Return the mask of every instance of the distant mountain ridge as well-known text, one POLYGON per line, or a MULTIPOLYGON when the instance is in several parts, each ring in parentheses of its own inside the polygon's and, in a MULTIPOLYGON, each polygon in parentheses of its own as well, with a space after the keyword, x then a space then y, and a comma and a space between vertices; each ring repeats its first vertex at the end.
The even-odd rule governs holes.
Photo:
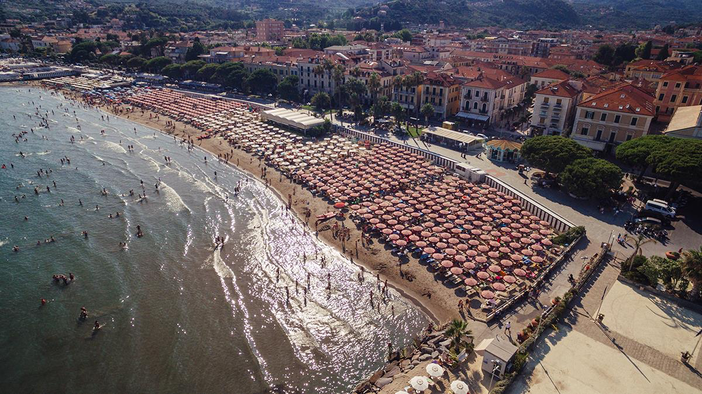
POLYGON ((582 23, 571 4, 561 0, 485 0, 481 1, 473 0, 393 0, 381 4, 356 10, 353 16, 368 18, 378 17, 403 23, 420 24, 436 24, 442 20, 448 25, 462 27, 497 26, 508 26, 518 28, 525 27, 558 27, 563 28, 582 23))
POLYGON ((463 27, 499 26, 518 28, 568 28, 588 26, 619 29, 624 28, 649 28, 658 24, 665 25, 674 22, 680 24, 702 22, 702 0, 506 0, 390 0, 379 4, 358 9, 351 13, 343 14, 346 19, 355 17, 383 19, 415 24, 435 24, 442 20, 450 26, 463 27))

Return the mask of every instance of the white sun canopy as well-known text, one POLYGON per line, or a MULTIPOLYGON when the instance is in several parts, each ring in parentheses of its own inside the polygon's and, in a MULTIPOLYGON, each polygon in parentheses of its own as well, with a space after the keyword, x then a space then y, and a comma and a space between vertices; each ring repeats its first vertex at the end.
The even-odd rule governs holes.
POLYGON ((270 110, 262 112, 262 119, 274 122, 283 125, 295 128, 301 130, 307 130, 316 126, 324 123, 323 119, 311 116, 303 112, 282 108, 270 110))

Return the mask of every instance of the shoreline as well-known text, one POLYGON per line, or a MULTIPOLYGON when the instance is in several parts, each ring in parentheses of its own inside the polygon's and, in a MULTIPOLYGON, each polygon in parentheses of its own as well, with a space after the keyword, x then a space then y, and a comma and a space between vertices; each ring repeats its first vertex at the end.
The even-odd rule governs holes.
MULTIPOLYGON (((343 220, 350 231, 350 239, 345 242, 333 237, 330 230, 320 223, 319 231, 315 231, 305 219, 305 213, 309 209, 311 219, 330 210, 331 206, 321 198, 312 195, 310 191, 294 182, 272 166, 268 165, 257 157, 242 150, 234 148, 221 138, 193 141, 195 146, 218 158, 225 153, 231 154, 229 161, 219 160, 222 164, 227 164, 267 187, 286 205, 285 194, 292 197, 291 211, 315 237, 342 254, 351 264, 365 269, 364 280, 368 280, 368 274, 381 275, 381 280, 387 280, 388 286, 394 289, 429 318, 436 325, 440 325, 460 316, 457 309, 449 306, 442 300, 434 301, 424 294, 433 294, 438 286, 444 286, 439 282, 434 280, 433 275, 422 266, 413 262, 403 265, 402 270, 416 275, 414 271, 422 270, 431 276, 431 287, 422 285, 412 286, 413 282, 400 278, 397 268, 397 257, 392 255, 375 239, 371 249, 359 247, 361 232, 349 218, 343 220), (268 175, 265 179, 261 177, 262 169, 267 167, 268 175), (355 254, 351 248, 356 244, 355 254), (277 173, 278 177, 270 176, 277 173), (270 180, 270 186, 265 182, 270 180)), ((136 107, 134 112, 117 113, 115 109, 124 109, 128 104, 98 105, 84 101, 81 93, 60 89, 51 89, 40 84, 31 82, 23 84, 2 85, 10 87, 33 87, 61 94, 68 99, 83 102, 104 112, 136 123, 167 135, 179 138, 194 138, 203 132, 191 125, 152 111, 136 107), (175 127, 174 129, 166 127, 165 121, 170 121, 175 127)), ((460 299, 455 296, 455 303, 460 299)), ((453 291, 444 287, 446 291, 453 291)))

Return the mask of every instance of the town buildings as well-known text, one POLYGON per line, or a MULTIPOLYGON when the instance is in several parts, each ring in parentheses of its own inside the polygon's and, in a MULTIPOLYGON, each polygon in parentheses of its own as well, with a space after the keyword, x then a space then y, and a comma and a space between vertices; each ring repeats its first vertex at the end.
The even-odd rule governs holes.
POLYGON ((665 122, 670 121, 677 108, 702 104, 702 66, 691 65, 686 67, 671 71, 661 76, 655 94, 655 112, 658 116, 658 120, 665 122))
POLYGON ((576 81, 570 81, 566 79, 549 85, 537 91, 534 98, 534 112, 532 116, 531 123, 532 128, 536 134, 549 135, 564 135, 569 132, 572 124, 576 106, 582 96, 582 82, 576 81))
POLYGON ((608 153, 618 144, 647 134, 655 113, 653 103, 653 97, 643 90, 630 84, 624 83, 618 86, 595 95, 577 105, 575 119, 571 136, 575 141, 596 151, 608 153))
POLYGON ((524 99, 524 95, 526 91, 527 82, 518 77, 512 76, 499 78, 493 78, 480 74, 478 77, 463 84, 462 88, 460 109, 462 110, 456 115, 469 121, 473 124, 480 124, 484 126, 491 124, 499 126, 498 122, 502 121, 504 112, 517 106, 524 99))
POLYGON ((461 97, 461 85, 459 80, 447 74, 431 72, 426 75, 421 86, 421 102, 420 106, 427 104, 431 104, 435 112, 434 117, 443 120, 456 114, 459 109, 461 97))
POLYGON ((263 42, 280 41, 283 39, 284 31, 284 22, 282 21, 271 19, 263 19, 265 20, 256 21, 256 39, 263 42))

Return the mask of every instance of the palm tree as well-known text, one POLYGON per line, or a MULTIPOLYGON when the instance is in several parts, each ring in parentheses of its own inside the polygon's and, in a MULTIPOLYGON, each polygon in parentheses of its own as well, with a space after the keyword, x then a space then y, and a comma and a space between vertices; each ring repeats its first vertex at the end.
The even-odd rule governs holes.
POLYGON ((456 352, 457 353, 473 344, 473 340, 472 331, 468 329, 468 325, 466 321, 459 319, 454 319, 449 325, 445 332, 445 336, 451 340, 456 352), (470 339, 470 342, 466 342, 463 337, 470 339))
POLYGON ((682 256, 681 265, 683 275, 689 280, 692 285, 692 288, 690 292, 690 300, 698 300, 700 295, 700 286, 702 283, 702 246, 699 250, 690 250, 683 252, 682 256))
POLYGON ((428 121, 429 117, 433 116, 435 112, 435 108, 429 103, 427 103, 422 106, 420 111, 422 115, 423 115, 425 119, 425 122, 428 126, 428 121))
POLYGON ((635 256, 641 254, 641 247, 646 244, 652 242, 656 243, 655 239, 650 238, 646 239, 643 234, 639 234, 636 238, 625 234, 625 240, 631 240, 634 244, 634 252, 627 260, 629 263, 629 270, 631 270, 633 262, 635 256))
POLYGON ((357 66, 356 66, 350 70, 349 73, 351 75, 357 78, 361 75, 361 71, 359 67, 357 66))
POLYGON ((338 64, 333 67, 332 74, 332 79, 334 80, 336 88, 337 88, 339 105, 339 111, 342 112, 342 87, 341 85, 344 79, 345 67, 342 65, 338 64))
POLYGON ((374 103, 375 103, 376 98, 377 94, 381 87, 381 83, 379 75, 375 72, 372 72, 368 79, 368 89, 371 94, 371 98, 374 103))

